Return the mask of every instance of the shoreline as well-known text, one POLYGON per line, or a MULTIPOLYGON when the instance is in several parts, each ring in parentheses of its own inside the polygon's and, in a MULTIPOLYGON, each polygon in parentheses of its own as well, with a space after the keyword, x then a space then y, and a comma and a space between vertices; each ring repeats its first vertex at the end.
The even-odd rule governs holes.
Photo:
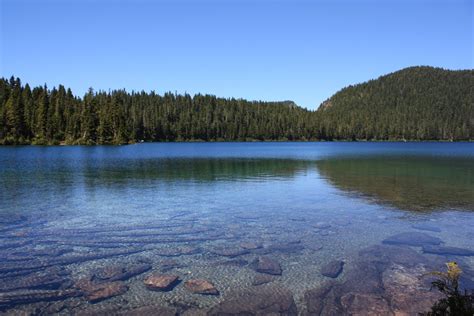
POLYGON ((90 144, 82 143, 69 143, 63 142, 47 144, 36 144, 32 143, 14 144, 4 144, 0 143, 0 147, 36 146, 41 147, 71 146, 85 146, 89 147, 96 146, 120 146, 155 143, 474 143, 474 139, 466 140, 403 140, 399 139, 387 140, 368 140, 362 139, 352 140, 348 139, 328 140, 259 140, 253 139, 251 140, 212 140, 208 141, 200 140, 183 140, 161 141, 139 141, 120 144, 108 143, 94 143, 90 144))

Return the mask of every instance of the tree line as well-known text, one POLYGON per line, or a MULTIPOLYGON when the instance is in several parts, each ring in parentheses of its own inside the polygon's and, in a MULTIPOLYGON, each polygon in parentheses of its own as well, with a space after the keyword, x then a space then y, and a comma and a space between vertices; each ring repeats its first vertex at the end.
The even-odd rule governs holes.
POLYGON ((128 92, 121 90, 95 92, 91 89, 81 98, 75 96, 72 91, 61 85, 50 90, 45 86, 31 89, 29 85, 22 85, 20 79, 12 77, 10 80, 0 79, 0 142, 4 144, 122 144, 140 141, 222 141, 275 140, 303 140, 312 139, 314 130, 310 117, 310 111, 297 106, 292 101, 276 102, 247 101, 233 98, 227 99, 209 95, 196 95, 168 93, 161 95, 151 92, 128 92))
POLYGON ((344 88, 322 104, 317 111, 307 110, 290 101, 276 102, 250 101, 232 98, 219 98, 212 95, 167 93, 160 95, 153 92, 128 92, 124 90, 102 91, 95 92, 92 88, 81 98, 62 85, 49 89, 46 85, 32 88, 27 84, 23 85, 19 78, 0 79, 0 144, 87 144, 123 144, 144 141, 209 141, 290 140, 474 140, 474 70, 452 71, 429 67, 412 67, 360 84, 344 88))
POLYGON ((344 88, 323 103, 317 113, 318 127, 320 137, 333 139, 398 140, 474 140, 474 70, 453 71, 424 66, 407 68, 364 83, 344 88))

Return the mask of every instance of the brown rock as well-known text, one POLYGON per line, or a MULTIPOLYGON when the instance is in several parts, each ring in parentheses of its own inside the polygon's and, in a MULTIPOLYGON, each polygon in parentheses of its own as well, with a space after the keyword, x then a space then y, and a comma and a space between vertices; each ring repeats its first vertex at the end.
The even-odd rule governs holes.
POLYGON ((426 275, 429 271, 422 265, 410 268, 395 264, 383 272, 383 284, 386 296, 389 300, 393 309, 397 314, 410 315, 415 315, 425 311, 429 311, 435 302, 444 296, 438 291, 430 291, 430 285, 427 279, 419 278, 423 275, 426 275))
POLYGON ((180 268, 185 267, 185 265, 175 260, 171 259, 167 259, 160 262, 160 270, 163 272, 169 271, 176 268, 180 268))
POLYGON ((185 282, 184 286, 190 291, 197 294, 212 295, 219 295, 219 292, 212 283, 206 280, 200 279, 192 279, 185 282))
POLYGON ((144 281, 145 286, 149 289, 151 290, 162 291, 168 291, 172 289, 177 283, 179 279, 180 278, 176 275, 154 274, 147 276, 144 281))
POLYGON ((305 247, 301 244, 301 240, 295 240, 293 241, 283 242, 273 243, 262 249, 258 249, 255 251, 262 254, 266 254, 278 252, 286 254, 296 253, 302 251, 305 247))
POLYGON ((229 266, 233 266, 242 267, 248 265, 248 261, 244 259, 239 258, 235 258, 237 259, 233 259, 224 261, 217 263, 220 265, 229 266))
POLYGON ((280 265, 278 262, 271 258, 266 256, 259 256, 254 263, 255 270, 258 272, 263 273, 274 275, 280 275, 282 274, 282 270, 280 265))
POLYGON ((333 312, 335 309, 337 313, 332 313, 334 315, 341 314, 341 309, 338 309, 337 304, 334 304, 334 290, 333 292, 334 283, 332 282, 322 286, 318 288, 309 290, 305 292, 304 296, 304 300, 306 305, 306 311, 305 315, 322 315, 323 310, 327 313, 324 313, 330 315, 332 314, 327 312, 327 306, 332 305, 333 312))
POLYGON ((321 274, 325 276, 333 278, 337 278, 342 271, 343 270, 344 262, 339 260, 334 260, 322 266, 321 270, 321 274))
POLYGON ((280 287, 269 285, 263 285, 243 292, 238 292, 227 295, 225 300, 220 303, 209 311, 208 315, 276 315, 297 316, 297 308, 291 292, 286 289, 280 287))
POLYGON ((341 304, 345 312, 349 315, 385 315, 389 316, 394 314, 390 307, 388 303, 382 296, 374 294, 354 293, 347 293, 341 297, 341 304))
POLYGON ((29 274, 22 276, 11 277, 7 278, 3 278, 0 284, 0 291, 8 291, 20 289, 47 289, 52 290, 65 289, 71 286, 72 284, 71 280, 68 277, 67 271, 62 268, 56 267, 50 267, 43 271, 33 272, 29 274))
POLYGON ((101 269, 94 273, 94 278, 101 281, 105 280, 109 282, 116 281, 123 281, 140 274, 150 270, 152 266, 149 264, 135 264, 137 265, 124 266, 118 265, 112 266, 108 266, 101 269))
POLYGON ((124 283, 119 281, 111 282, 95 283, 89 278, 84 278, 79 280, 75 283, 75 287, 81 290, 85 296, 87 300, 93 303, 97 302, 116 296, 123 294, 129 289, 124 283))
POLYGON ((242 242, 241 244, 240 242, 240 247, 247 250, 252 250, 261 248, 262 246, 263 245, 252 242, 242 242))
POLYGON ((231 257, 231 258, 247 254, 249 253, 249 251, 245 249, 238 248, 234 248, 230 247, 231 248, 217 248, 213 250, 212 249, 212 253, 222 256, 231 257))
POLYGON ((190 255, 198 253, 200 249, 196 247, 186 246, 180 246, 182 247, 172 248, 165 248, 157 250, 157 254, 161 256, 170 257, 175 257, 185 255, 190 255))
POLYGON ((166 307, 160 306, 144 306, 136 308, 119 312, 118 315, 123 316, 141 316, 146 315, 173 316, 177 315, 177 311, 173 308, 166 307))
POLYGON ((63 300, 72 297, 76 297, 82 295, 79 291, 72 289, 68 289, 66 290, 23 290, 1 293, 0 294, 0 309, 4 307, 10 307, 21 304, 25 304, 44 301, 52 301, 63 300))
POLYGON ((256 286, 269 283, 275 280, 271 275, 265 274, 256 274, 254 278, 252 284, 252 285, 256 286))
POLYGON ((438 270, 443 266, 438 260, 425 257, 410 248, 384 245, 377 245, 363 249, 351 264, 351 269, 347 271, 343 282, 332 282, 328 285, 321 288, 309 290, 305 294, 306 311, 304 315, 416 315, 428 311, 432 305, 439 297, 439 293, 429 291, 430 285, 428 280, 423 280, 419 277, 429 271, 438 270))

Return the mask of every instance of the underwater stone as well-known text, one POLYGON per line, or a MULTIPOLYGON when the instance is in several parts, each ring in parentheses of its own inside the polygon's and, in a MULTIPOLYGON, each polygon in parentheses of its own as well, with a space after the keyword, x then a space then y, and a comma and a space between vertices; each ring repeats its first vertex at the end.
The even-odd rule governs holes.
POLYGON ((279 263, 275 260, 269 257, 265 256, 260 256, 254 261, 253 265, 256 271, 262 273, 264 273, 272 275, 281 275, 282 273, 282 269, 279 263))
POLYGON ((90 278, 84 278, 79 280, 75 283, 75 287, 81 290, 84 294, 87 300, 94 303, 116 296, 124 294, 128 290, 128 286, 123 283, 124 282, 119 281, 98 283, 93 282, 90 278))
POLYGON ((218 248, 211 251, 213 253, 222 256, 231 257, 231 258, 247 254, 249 253, 249 251, 245 249, 235 248, 218 248))
POLYGON ((35 272, 22 276, 6 278, 0 282, 0 291, 10 291, 20 289, 49 289, 49 290, 66 289, 72 285, 71 279, 67 278, 68 273, 64 269, 57 267, 50 267, 43 271, 35 272))
POLYGON ((82 294, 78 291, 73 289, 67 289, 65 290, 23 290, 10 292, 0 293, 0 307, 11 307, 15 305, 21 304, 25 304, 43 301, 52 301, 61 300, 72 297, 80 296, 82 294))
POLYGON ((270 285, 264 285, 247 290, 243 292, 237 292, 226 295, 226 299, 213 308, 208 313, 208 315, 277 315, 294 316, 298 315, 296 305, 293 296, 289 290, 268 284, 270 285))
POLYGON ((429 291, 429 283, 423 283, 427 280, 419 280, 418 277, 430 271, 435 271, 442 267, 444 261, 433 260, 408 247, 403 247, 387 245, 374 245, 360 251, 358 256, 351 263, 351 268, 347 272, 342 282, 331 281, 322 287, 306 291, 304 297, 307 310, 302 315, 416 315, 426 311, 427 302, 435 303, 429 291), (409 297, 405 297, 404 289, 411 293, 409 297), (404 301, 413 302, 405 305, 404 301))
POLYGON ((138 265, 124 266, 118 266, 120 265, 112 266, 108 266, 100 269, 94 274, 94 278, 100 280, 115 281, 126 280, 134 276, 138 275, 147 271, 153 267, 149 264, 136 264, 138 265))
POLYGON ((256 286, 269 283, 275 280, 271 275, 265 274, 256 274, 252 282, 252 285, 256 286))
POLYGON ((380 295, 369 293, 347 293, 341 297, 341 304, 345 312, 344 314, 351 315, 394 315, 386 299, 380 295))
POLYGON ((219 292, 212 283, 206 280, 202 279, 193 279, 186 281, 184 285, 187 289, 193 293, 197 294, 210 295, 219 295, 219 292))
POLYGON ((395 314, 416 315, 421 311, 429 311, 435 302, 443 297, 443 294, 438 291, 427 291, 431 286, 429 278, 420 277, 430 272, 424 265, 419 265, 412 267, 405 267, 401 265, 395 264, 384 271, 382 276, 383 286, 385 292, 384 296, 389 298, 390 304, 395 314))
POLYGON ((339 274, 343 271, 344 262, 339 260, 334 260, 322 266, 321 270, 321 274, 327 277, 336 278, 340 275, 339 274))
POLYGON ((294 253, 302 251, 305 247, 302 245, 300 240, 295 240, 295 241, 280 243, 274 243, 269 245, 265 248, 259 249, 257 249, 253 252, 260 254, 268 254, 277 252, 284 253, 294 253))
POLYGON ((149 315, 166 316, 174 316, 178 315, 176 309, 168 307, 160 306, 142 306, 137 308, 136 308, 118 312, 116 315, 137 316, 149 315))
POLYGON ((418 232, 403 232, 405 233, 400 233, 387 238, 383 242, 384 244, 401 245, 417 246, 432 245, 438 245, 442 243, 441 239, 429 235, 424 233, 418 232))
POLYGON ((474 256, 474 251, 469 249, 463 248, 454 247, 446 246, 431 246, 427 245, 422 248, 424 253, 428 253, 432 254, 443 255, 465 256, 474 256))
POLYGON ((176 261, 176 260, 171 259, 167 259, 160 262, 160 269, 163 273, 164 272, 177 268, 181 268, 186 266, 185 265, 176 261))
MULTIPOLYGON (((332 315, 337 315, 341 313, 336 304, 332 304, 331 299, 332 298, 328 298, 329 294, 332 294, 334 284, 332 280, 330 283, 327 283, 320 287, 306 291, 304 295, 304 300, 306 307, 306 312, 302 315, 321 315, 324 309, 326 313, 328 308, 334 308, 332 315)), ((325 314, 331 315, 331 313, 327 313, 325 314)))
POLYGON ((178 283, 179 277, 180 276, 174 275, 157 274, 153 274, 148 276, 144 279, 144 283, 146 287, 150 290, 161 291, 167 291, 172 290, 173 287, 178 283))
POLYGON ((262 246, 263 245, 252 242, 242 242, 241 244, 240 242, 240 247, 247 250, 252 250, 262 248, 262 246))
POLYGON ((198 253, 200 249, 196 247, 186 246, 180 246, 182 247, 172 248, 165 248, 156 250, 157 254, 161 256, 170 257, 175 257, 185 255, 190 255, 198 253))
POLYGON ((438 227, 427 224, 414 224, 416 225, 412 225, 412 228, 420 230, 435 232, 441 232, 441 229, 438 227))

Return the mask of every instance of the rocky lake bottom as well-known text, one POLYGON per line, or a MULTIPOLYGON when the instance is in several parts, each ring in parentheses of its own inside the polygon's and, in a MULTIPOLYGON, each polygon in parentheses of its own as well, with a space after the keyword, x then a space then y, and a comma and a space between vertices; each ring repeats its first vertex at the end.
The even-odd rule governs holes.
POLYGON ((3 158, 2 185, 8 190, 2 194, 0 222, 0 315, 346 315, 412 315, 428 311, 442 295, 431 287, 429 272, 445 270, 445 262, 455 260, 462 269, 461 288, 474 289, 474 231, 472 159, 461 160, 450 169, 443 160, 402 158, 375 160, 357 159, 315 162, 308 160, 229 158, 163 160, 159 157, 143 159, 139 162, 112 160, 106 164, 95 156, 92 166, 77 164, 56 169, 59 161, 41 162, 33 167, 30 158, 20 162, 3 158), (396 171, 387 173, 387 167, 396 171))

